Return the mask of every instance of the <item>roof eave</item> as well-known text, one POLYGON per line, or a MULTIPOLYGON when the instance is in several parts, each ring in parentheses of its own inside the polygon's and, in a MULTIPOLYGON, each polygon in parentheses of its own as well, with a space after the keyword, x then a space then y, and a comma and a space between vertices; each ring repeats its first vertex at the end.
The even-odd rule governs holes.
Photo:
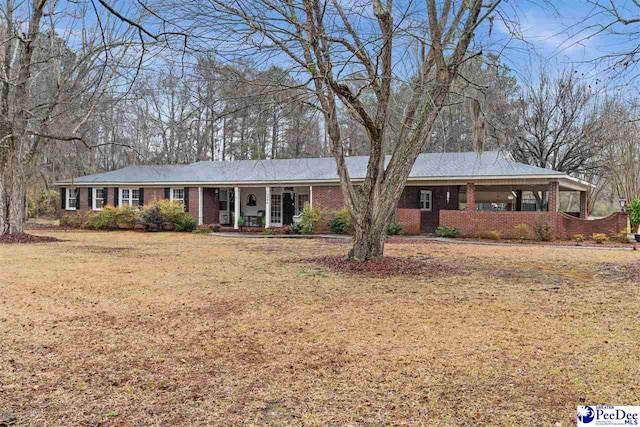
MULTIPOLYGON (((81 187, 87 187, 95 185, 112 186, 147 186, 151 187, 182 186, 234 186, 265 185, 278 186, 328 184, 339 184, 339 179, 333 177, 332 179, 314 180, 297 180, 243 181, 150 181, 143 182, 139 181, 112 181, 90 182, 75 182, 71 180, 58 181, 53 184, 60 187, 71 185, 81 187)), ((534 179, 552 179, 563 180, 566 187, 581 187, 578 189, 595 188, 595 185, 563 174, 519 174, 517 175, 485 175, 449 176, 409 177, 407 182, 426 181, 459 181, 464 182, 476 180, 495 180, 534 179)), ((352 182, 357 183, 364 181, 364 178, 352 178, 352 182)))

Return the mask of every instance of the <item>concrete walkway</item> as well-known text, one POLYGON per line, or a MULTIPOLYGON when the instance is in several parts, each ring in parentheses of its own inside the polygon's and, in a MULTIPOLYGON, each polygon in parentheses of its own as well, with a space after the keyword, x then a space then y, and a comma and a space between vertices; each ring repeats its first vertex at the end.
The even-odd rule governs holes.
MULTIPOLYGON (((404 240, 429 241, 457 244, 496 246, 535 247, 563 249, 609 250, 632 251, 636 250, 635 245, 627 247, 614 247, 587 245, 560 245, 544 244, 522 243, 496 242, 492 242, 469 240, 464 240, 440 237, 420 236, 403 236, 399 238, 404 240)), ((346 235, 328 234, 307 235, 295 234, 274 234, 272 235, 257 233, 223 232, 208 233, 208 235, 212 236, 238 238, 292 238, 315 239, 327 239, 350 240, 351 236, 346 235)))
POLYGON ((299 234, 277 234, 269 235, 271 234, 252 233, 230 232, 212 232, 207 235, 221 237, 244 238, 291 238, 314 239, 351 239, 351 236, 346 235, 326 234, 307 235, 299 234))

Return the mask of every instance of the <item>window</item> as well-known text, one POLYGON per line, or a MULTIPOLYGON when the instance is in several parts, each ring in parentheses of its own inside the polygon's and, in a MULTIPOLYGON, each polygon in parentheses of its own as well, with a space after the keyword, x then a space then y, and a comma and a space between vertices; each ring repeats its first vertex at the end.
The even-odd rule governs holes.
POLYGON ((140 199, 139 189, 134 189, 124 188, 120 190, 120 206, 138 206, 140 199))
POLYGON ((93 210, 101 210, 104 206, 104 189, 102 188, 94 188, 93 191, 93 207, 92 205, 93 210))
POLYGON ((257 204, 257 199, 255 195, 256 194, 249 194, 247 198, 247 206, 256 206, 257 204))
POLYGON ((75 210, 77 209, 77 205, 79 194, 79 189, 77 188, 68 188, 66 192, 67 196, 66 210, 75 210))
POLYGON ((422 210, 427 211, 431 211, 432 209, 432 191, 425 190, 421 190, 420 193, 420 197, 419 208, 422 210))
POLYGON ((281 196, 281 194, 271 194, 271 223, 278 224, 282 222, 281 196))
POLYGON ((170 198, 172 201, 176 201, 182 204, 184 204, 185 194, 184 188, 172 188, 170 194, 170 198))
POLYGON ((219 193, 219 210, 222 211, 228 211, 228 190, 224 189, 221 189, 219 193))
POLYGON ((301 214, 304 209, 309 204, 310 198, 309 200, 309 195, 305 194, 300 194, 298 195, 297 214, 301 214))

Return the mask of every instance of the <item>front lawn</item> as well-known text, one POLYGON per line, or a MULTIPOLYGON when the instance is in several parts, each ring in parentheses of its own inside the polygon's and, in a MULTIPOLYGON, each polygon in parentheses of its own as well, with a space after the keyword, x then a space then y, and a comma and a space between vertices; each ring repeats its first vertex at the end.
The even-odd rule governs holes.
POLYGON ((397 258, 412 257, 413 262, 444 266, 441 274, 388 275, 336 270, 308 259, 346 253, 349 242, 329 240, 227 238, 175 233, 36 231, 40 234, 62 238, 65 242, 30 245, 0 245, 0 425, 398 425, 573 425, 577 404, 640 404, 640 343, 639 252, 563 248, 463 245, 429 242, 398 241, 387 244, 387 253, 397 258))

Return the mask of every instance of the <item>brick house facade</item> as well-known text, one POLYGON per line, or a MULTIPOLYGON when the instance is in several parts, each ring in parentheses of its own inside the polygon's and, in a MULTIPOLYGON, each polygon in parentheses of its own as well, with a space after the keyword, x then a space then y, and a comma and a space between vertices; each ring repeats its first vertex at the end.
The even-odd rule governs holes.
MULTIPOLYGON (((516 224, 526 224, 531 229, 544 217, 552 227, 554 236, 562 238, 581 229, 587 233, 602 229, 608 232, 620 226, 620 219, 595 221, 587 220, 588 195, 592 185, 558 172, 518 163, 501 153, 486 152, 481 155, 474 153, 446 153, 420 154, 400 197, 393 221, 400 223, 405 234, 432 233, 441 225, 459 228, 465 235, 473 235, 481 231, 498 230, 505 237, 513 237, 516 224), (580 219, 566 216, 559 212, 560 191, 576 191, 580 193, 578 210, 580 219)), ((243 218, 248 226, 280 227, 293 223, 306 204, 333 212, 345 207, 334 160, 330 158, 217 162, 200 162, 189 165, 136 166, 56 183, 61 189, 60 213, 86 212, 92 209, 92 188, 106 189, 106 204, 117 207, 125 191, 135 191, 135 202, 141 205, 168 198, 174 193, 183 198, 186 210, 201 224, 224 224, 239 228, 239 218, 243 218), (68 206, 71 202, 66 197, 78 189, 79 198, 74 206, 68 206)), ((368 157, 348 157, 346 162, 354 185, 359 185, 366 174, 368 157)))

